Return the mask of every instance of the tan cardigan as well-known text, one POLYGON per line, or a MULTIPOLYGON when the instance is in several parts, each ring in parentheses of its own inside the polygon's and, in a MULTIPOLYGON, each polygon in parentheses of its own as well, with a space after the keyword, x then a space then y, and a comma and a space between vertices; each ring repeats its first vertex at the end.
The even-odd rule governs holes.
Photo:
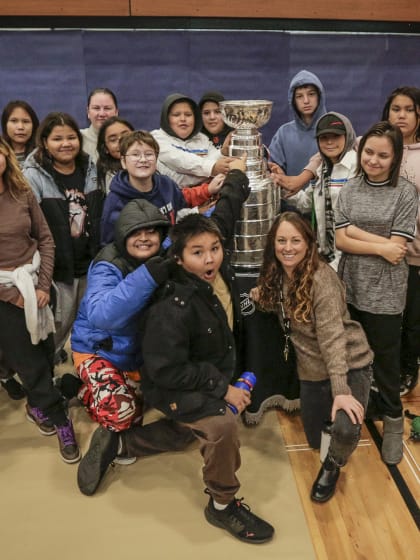
MULTIPOLYGON (((330 378, 333 396, 340 394, 352 394, 345 377, 349 370, 362 368, 368 366, 373 361, 373 353, 368 344, 364 331, 358 322, 351 320, 346 303, 344 285, 330 266, 322 262, 314 276, 312 291, 312 298, 313 306, 309 323, 297 322, 286 309, 286 313, 291 317, 291 339, 296 350, 298 375, 301 380, 310 381, 319 381, 330 378)), ((282 288, 287 295, 288 281, 285 275, 282 288)))

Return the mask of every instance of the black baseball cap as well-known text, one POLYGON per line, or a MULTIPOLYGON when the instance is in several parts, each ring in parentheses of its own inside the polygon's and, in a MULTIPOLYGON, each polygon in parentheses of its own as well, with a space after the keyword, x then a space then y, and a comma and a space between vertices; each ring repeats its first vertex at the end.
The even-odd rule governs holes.
POLYGON ((319 137, 321 135, 330 133, 338 135, 345 135, 347 132, 344 122, 336 115, 332 114, 328 114, 320 118, 317 124, 316 131, 316 137, 319 137))

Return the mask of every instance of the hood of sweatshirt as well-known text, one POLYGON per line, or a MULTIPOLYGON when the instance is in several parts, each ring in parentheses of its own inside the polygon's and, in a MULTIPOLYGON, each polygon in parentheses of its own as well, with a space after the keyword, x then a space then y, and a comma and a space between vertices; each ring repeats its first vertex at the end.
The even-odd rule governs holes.
POLYGON ((143 193, 132 186, 129 181, 128 171, 124 170, 121 170, 114 176, 110 185, 110 192, 114 193, 127 202, 139 198, 153 199, 159 192, 162 183, 168 180, 168 177, 155 173, 152 177, 153 185, 150 191, 143 193))
POLYGON ((120 170, 113 178, 111 182, 109 192, 113 192, 119 197, 124 200, 129 201, 140 196, 139 191, 132 186, 129 182, 128 173, 126 170, 120 170))
MULTIPOLYGON (((220 101, 224 101, 225 97, 221 93, 217 91, 209 91, 203 94, 198 104, 201 113, 204 105, 208 101, 216 103, 219 105, 220 101)), ((201 132, 205 134, 209 139, 209 140, 213 142, 214 137, 218 136, 222 138, 225 138, 229 132, 234 130, 225 123, 224 124, 223 129, 216 135, 212 133, 205 128, 204 123, 202 126, 201 132)))
POLYGON ((288 95, 288 103, 294 119, 298 127, 305 129, 311 129, 315 128, 315 125, 318 120, 326 111, 326 96, 323 84, 317 76, 311 72, 306 70, 300 70, 292 79, 289 86, 288 95), (305 85, 315 85, 319 92, 319 102, 310 124, 306 124, 302 119, 296 110, 293 103, 294 92, 297 87, 307 86, 305 85))
MULTIPOLYGON (((344 150, 343 150, 338 161, 339 163, 346 154, 346 153, 355 148, 356 144, 356 134, 350 121, 346 116, 337 112, 328 112, 319 118, 316 123, 316 129, 318 126, 319 121, 328 115, 330 115, 337 119, 342 121, 346 129, 344 150)), ((329 163, 328 158, 320 151, 321 156, 324 162, 329 163)), ((318 137, 317 139, 318 147, 319 147, 318 137)))
POLYGON ((169 135, 183 140, 187 140, 201 131, 202 125, 200 109, 195 101, 187 96, 179 93, 174 93, 167 97, 164 102, 161 110, 160 127, 169 135), (175 102, 186 101, 192 108, 194 115, 194 128, 191 134, 186 138, 180 138, 169 125, 168 114, 171 107, 175 102))
POLYGON ((120 255, 129 263, 137 267, 139 262, 127 253, 126 246, 126 241, 127 237, 139 229, 153 227, 160 231, 161 236, 161 240, 166 236, 170 226, 169 221, 161 213, 156 206, 145 200, 141 199, 138 199, 129 201, 122 210, 115 224, 115 235, 114 244, 120 255))

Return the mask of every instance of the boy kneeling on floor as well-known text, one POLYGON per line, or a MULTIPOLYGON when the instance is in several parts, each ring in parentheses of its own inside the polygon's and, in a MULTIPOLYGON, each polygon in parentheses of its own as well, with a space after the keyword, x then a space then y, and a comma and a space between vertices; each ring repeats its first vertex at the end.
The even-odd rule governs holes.
POLYGON ((212 524, 228 531, 243 542, 262 543, 272 539, 274 528, 255 515, 235 495, 240 485, 235 473, 240 465, 239 443, 237 418, 227 404, 233 405, 240 413, 250 402, 250 393, 231 384, 236 368, 235 339, 239 336, 240 322, 239 296, 235 284, 235 278, 226 260, 222 242, 233 237, 235 221, 239 218, 242 205, 249 193, 248 180, 244 173, 245 161, 237 160, 231 164, 233 169, 228 175, 211 219, 197 214, 187 216, 173 227, 171 253, 178 265, 165 285, 156 292, 153 304, 145 315, 142 327, 143 364, 141 385, 146 401, 165 414, 166 418, 144 426, 134 426, 119 435, 101 427, 94 433, 89 450, 83 459, 78 472, 78 485, 83 494, 91 495, 95 492, 108 467, 117 455, 142 457, 163 451, 184 448, 193 436, 198 439, 202 456, 204 460, 203 477, 210 498, 205 510, 206 519, 212 524))

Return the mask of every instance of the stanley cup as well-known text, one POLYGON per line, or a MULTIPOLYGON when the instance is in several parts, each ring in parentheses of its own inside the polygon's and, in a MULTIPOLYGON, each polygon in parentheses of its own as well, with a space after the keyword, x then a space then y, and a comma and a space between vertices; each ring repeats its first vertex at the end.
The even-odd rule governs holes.
POLYGON ((262 142, 261 134, 258 129, 269 121, 272 109, 272 102, 264 100, 230 100, 219 102, 223 118, 226 124, 235 129, 233 133, 229 149, 229 156, 241 157, 246 154, 247 158, 246 174, 249 179, 251 192, 243 208, 241 217, 236 224, 232 264, 235 268, 258 269, 262 263, 265 244, 268 232, 275 218, 280 202, 278 190, 268 176, 266 163, 263 157, 264 148, 262 142))

